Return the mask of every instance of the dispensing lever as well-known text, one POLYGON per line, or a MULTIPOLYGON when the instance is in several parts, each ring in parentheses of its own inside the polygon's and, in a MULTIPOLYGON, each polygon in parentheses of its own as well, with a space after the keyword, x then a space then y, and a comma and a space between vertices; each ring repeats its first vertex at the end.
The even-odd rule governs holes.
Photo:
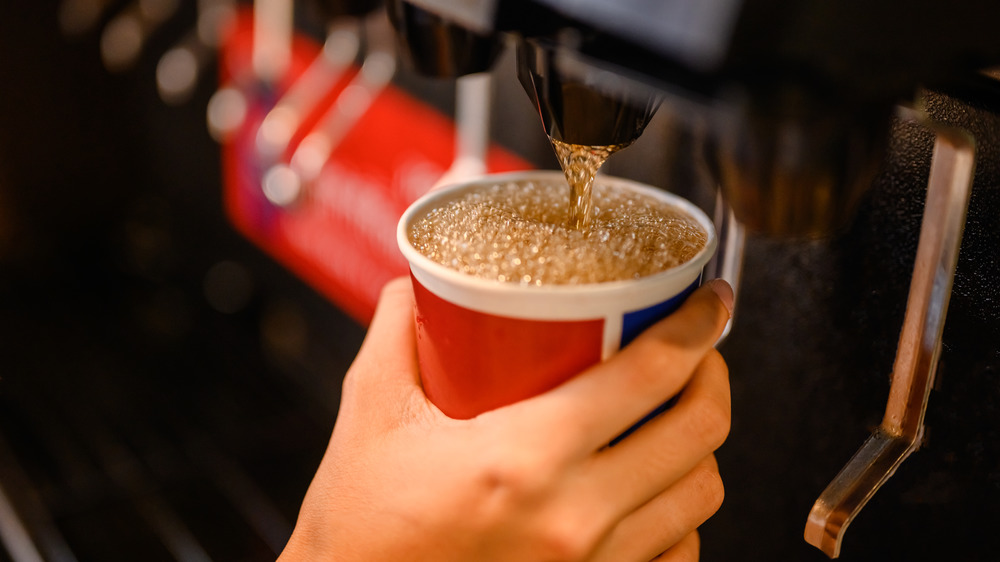
POLYGON ((449 168, 435 183, 430 189, 435 189, 482 175, 487 171, 486 159, 489 146, 489 132, 492 89, 492 76, 488 73, 475 73, 459 77, 456 82, 456 105, 455 118, 456 124, 455 155, 449 168))
POLYGON ((285 91, 262 121, 257 134, 256 144, 258 153, 263 161, 270 163, 281 157, 287 150, 306 117, 317 108, 324 98, 348 72, 359 52, 361 44, 360 21, 353 16, 343 16, 331 22, 323 48, 302 74, 285 91))
POLYGON ((806 540, 834 559, 838 556, 847 527, 881 485, 889 479, 904 460, 921 445, 929 393, 932 387, 941 347, 941 339, 960 248, 973 178, 975 150, 973 137, 963 131, 931 124, 936 135, 920 236, 904 321, 900 336, 885 415, 880 425, 817 499, 808 517, 804 535, 806 540))
POLYGON ((291 62, 292 37, 294 32, 294 2, 290 0, 256 0, 253 4, 254 24, 253 28, 252 67, 257 78, 266 83, 273 83, 282 77, 291 62))
POLYGON ((745 228, 736 218, 733 210, 726 201, 721 189, 717 189, 713 217, 713 221, 719 241, 719 249, 705 267, 703 275, 704 280, 720 278, 728 282, 733 290, 734 297, 732 313, 731 317, 715 345, 720 345, 728 336, 731 331, 740 292, 740 284, 745 248, 745 228))
POLYGON ((363 117, 382 91, 388 87, 396 71, 396 58, 388 23, 376 13, 363 19, 363 23, 367 38, 368 50, 360 69, 338 95, 337 100, 325 111, 316 124, 294 150, 288 163, 279 163, 272 166, 263 174, 261 185, 265 197, 273 204, 284 207, 296 204, 312 186, 339 145, 363 117))

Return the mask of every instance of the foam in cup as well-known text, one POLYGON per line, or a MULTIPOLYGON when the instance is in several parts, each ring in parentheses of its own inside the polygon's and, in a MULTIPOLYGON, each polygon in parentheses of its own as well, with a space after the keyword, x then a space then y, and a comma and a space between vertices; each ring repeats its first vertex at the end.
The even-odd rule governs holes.
POLYGON ((705 247, 709 236, 696 219, 680 208, 650 196, 602 184, 599 176, 593 187, 593 212, 591 224, 583 229, 569 226, 570 202, 566 196, 566 182, 553 179, 507 181, 483 186, 444 203, 413 222, 408 236, 415 249, 433 261, 455 270, 484 279, 527 285, 591 284, 639 278, 670 269, 691 259, 705 247))

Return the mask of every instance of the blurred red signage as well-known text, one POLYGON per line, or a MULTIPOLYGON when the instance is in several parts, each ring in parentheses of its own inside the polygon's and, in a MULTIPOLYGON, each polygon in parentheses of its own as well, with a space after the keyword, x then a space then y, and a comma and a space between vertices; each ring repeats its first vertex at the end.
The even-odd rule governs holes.
MULTIPOLYGON (((263 193, 262 179, 272 165, 288 161, 295 148, 338 98, 359 68, 352 65, 324 96, 311 115, 305 116, 287 151, 272 162, 263 162, 256 144, 258 128, 269 110, 318 55, 322 46, 307 37, 295 36, 290 67, 281 83, 267 88, 251 77, 252 17, 246 12, 237 19, 221 52, 221 84, 240 92, 247 108, 241 125, 222 141, 224 200, 227 216, 241 233, 360 322, 367 323, 373 312, 380 290, 387 281, 407 273, 406 263, 397 249, 395 235, 397 221, 408 205, 431 187, 453 163, 456 130, 451 120, 421 101, 391 85, 381 90, 333 149, 315 178, 293 204, 277 205, 263 193)), ((526 161, 496 146, 491 147, 486 165, 491 173, 531 168, 526 161)))

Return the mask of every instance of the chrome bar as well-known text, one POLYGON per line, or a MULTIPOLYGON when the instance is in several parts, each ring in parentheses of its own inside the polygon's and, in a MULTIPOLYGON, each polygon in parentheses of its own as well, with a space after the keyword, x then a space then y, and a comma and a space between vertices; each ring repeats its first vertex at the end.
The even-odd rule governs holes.
POLYGON ((5 549, 7 554, 16 562, 78 562, 54 520, 53 515, 42 499, 4 436, 0 433, 0 550, 5 549))
POLYGON ((808 517, 804 533, 805 540, 833 558, 838 558, 846 529, 875 492, 891 477, 906 458, 920 447, 923 435, 923 423, 939 357, 942 335, 959 253, 971 189, 975 163, 975 141, 966 131, 930 124, 936 135, 923 219, 906 312, 898 346, 888 401, 882 423, 817 499, 808 517))
POLYGON ((332 24, 322 49, 306 69, 281 97, 264 118, 258 130, 256 142, 258 154, 266 163, 272 163, 288 149, 293 137, 299 130, 306 117, 316 109, 324 98, 350 70, 360 50, 361 42, 360 22, 355 18, 343 17, 332 24))
POLYGON ((489 134, 492 93, 492 76, 488 73, 478 73, 459 77, 456 83, 456 99, 455 118, 456 126, 455 153, 452 164, 431 189, 435 189, 446 185, 463 181, 482 175, 487 171, 486 159, 489 147, 489 134))
POLYGON ((254 16, 252 56, 252 67, 257 78, 266 83, 274 83, 284 75, 291 61, 291 47, 294 30, 294 2, 290 0, 255 0, 253 4, 254 16))
POLYGON ((739 294, 739 290, 745 249, 745 227, 736 219, 733 211, 726 202, 721 189, 717 189, 713 220, 719 242, 719 248, 714 256, 706 265, 703 276, 705 280, 720 278, 728 282, 733 290, 734 298, 732 315, 716 345, 722 343, 730 333, 735 316, 739 294))
POLYGON ((278 164, 271 167, 264 173, 261 185, 264 194, 271 203, 285 207, 293 205, 308 192, 339 145, 363 117, 382 91, 389 86, 397 68, 393 34, 384 13, 378 11, 363 20, 368 41, 368 50, 359 70, 340 93, 337 99, 324 113, 317 124, 296 147, 288 164, 278 164))
POLYGON ((21 562, 45 562, 26 527, 14 508, 3 488, 0 481, 0 542, 6 549, 8 554, 15 560, 21 562))

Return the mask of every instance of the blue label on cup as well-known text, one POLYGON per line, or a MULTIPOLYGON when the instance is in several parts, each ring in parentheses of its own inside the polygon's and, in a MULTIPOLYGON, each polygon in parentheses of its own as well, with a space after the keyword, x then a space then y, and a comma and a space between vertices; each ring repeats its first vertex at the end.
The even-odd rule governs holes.
POLYGON ((700 278, 677 295, 667 300, 644 309, 627 313, 623 316, 623 322, 620 346, 623 348, 647 328, 676 310, 687 297, 700 284, 700 278))
MULTIPOLYGON (((667 300, 642 310, 626 313, 623 319, 621 346, 623 347, 636 338, 641 332, 661 319, 675 311, 684 301, 700 284, 700 277, 677 295, 667 300)), ((624 432, 610 441, 609 446, 615 445, 646 423, 659 415, 671 407, 676 399, 672 398, 652 411, 624 432)))

